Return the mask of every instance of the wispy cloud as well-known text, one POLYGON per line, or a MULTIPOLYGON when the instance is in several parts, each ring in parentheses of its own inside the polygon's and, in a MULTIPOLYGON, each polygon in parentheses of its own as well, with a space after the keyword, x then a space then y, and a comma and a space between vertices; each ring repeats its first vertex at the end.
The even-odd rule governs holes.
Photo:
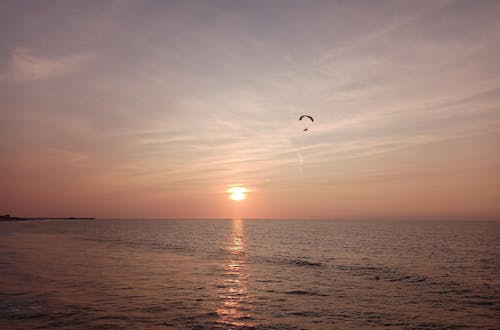
MULTIPOLYGON (((381 24, 375 27, 363 34, 354 38, 346 44, 340 47, 336 47, 318 57, 317 64, 321 66, 340 57, 349 56, 349 54, 356 53, 363 47, 370 47, 370 43, 375 42, 400 29, 419 20, 423 19, 427 16, 453 3, 456 0, 440 0, 427 3, 427 5, 415 7, 400 14, 391 21, 387 22, 381 21, 381 24)), ((388 11, 390 9, 385 7, 388 11)))
POLYGON ((18 48, 13 51, 12 52, 7 72, 1 75, 0 78, 5 81, 18 82, 24 82, 48 79, 69 74, 79 70, 87 63, 92 56, 91 54, 78 54, 55 58, 52 58, 37 56, 33 54, 28 50, 23 48, 18 48))

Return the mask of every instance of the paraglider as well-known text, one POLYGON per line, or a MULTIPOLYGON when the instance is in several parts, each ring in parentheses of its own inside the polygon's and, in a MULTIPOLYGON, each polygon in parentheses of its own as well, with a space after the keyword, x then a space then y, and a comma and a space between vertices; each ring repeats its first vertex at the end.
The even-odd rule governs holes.
MULTIPOLYGON (((302 115, 299 117, 299 121, 301 121, 306 118, 312 122, 314 122, 313 116, 312 118, 310 115, 302 115)), ((308 128, 304 121, 304 131, 308 131, 308 128)))

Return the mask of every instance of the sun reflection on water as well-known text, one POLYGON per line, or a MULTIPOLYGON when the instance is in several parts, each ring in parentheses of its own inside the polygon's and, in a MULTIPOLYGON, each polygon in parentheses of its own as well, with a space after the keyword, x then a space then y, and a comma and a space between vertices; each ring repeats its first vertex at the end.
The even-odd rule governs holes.
POLYGON ((252 326, 250 321, 251 317, 250 313, 251 307, 247 290, 247 286, 248 274, 245 269, 246 253, 244 242, 243 226, 241 218, 232 220, 232 228, 231 241, 228 247, 226 248, 229 256, 228 260, 224 267, 223 284, 224 291, 219 294, 222 299, 222 303, 217 309, 217 313, 219 317, 218 323, 233 326, 252 326))

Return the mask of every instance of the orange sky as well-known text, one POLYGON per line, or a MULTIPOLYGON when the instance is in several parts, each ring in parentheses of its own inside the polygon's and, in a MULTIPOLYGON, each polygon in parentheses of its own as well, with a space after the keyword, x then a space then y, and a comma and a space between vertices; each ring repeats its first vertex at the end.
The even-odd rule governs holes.
POLYGON ((86 216, 140 218, 203 217, 370 219, 426 219, 430 218, 495 219, 500 218, 500 52, 500 1, 379 1, 375 2, 299 1, 213 1, 191 2, 159 1, 11 2, 0 3, 0 212, 23 216, 86 216), (230 199, 227 189, 235 184, 248 188, 247 199, 237 202, 230 199), (316 118, 306 133, 298 117, 306 113, 316 118))

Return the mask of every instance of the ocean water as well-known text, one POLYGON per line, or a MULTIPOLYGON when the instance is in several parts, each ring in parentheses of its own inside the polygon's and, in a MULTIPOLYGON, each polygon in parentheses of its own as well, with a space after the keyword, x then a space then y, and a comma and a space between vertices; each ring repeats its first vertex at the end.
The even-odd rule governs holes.
POLYGON ((58 220, 0 223, 0 329, 459 329, 500 329, 500 222, 394 222, 265 220, 58 220))

